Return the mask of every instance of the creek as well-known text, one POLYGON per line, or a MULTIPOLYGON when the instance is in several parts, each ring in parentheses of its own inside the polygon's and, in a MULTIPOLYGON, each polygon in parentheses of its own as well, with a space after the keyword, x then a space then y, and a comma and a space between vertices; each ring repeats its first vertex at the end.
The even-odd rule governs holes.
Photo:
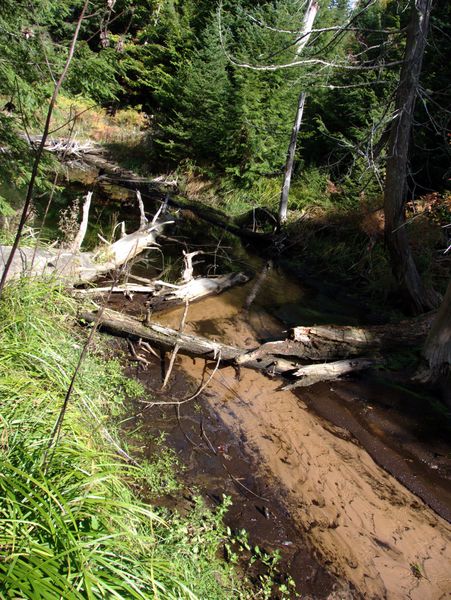
MULTIPOLYGON (((215 504, 226 494, 234 499, 226 521, 235 532, 245 527, 253 545, 282 552, 281 570, 291 574, 304 597, 434 600, 448 598, 451 587, 451 426, 443 406, 433 392, 419 385, 409 384, 395 372, 377 371, 332 384, 318 384, 301 392, 281 391, 281 381, 250 370, 219 369, 206 389, 192 402, 178 408, 151 403, 188 396, 211 371, 212 365, 179 355, 169 387, 162 393, 159 360, 144 370, 137 364, 128 370, 147 386, 149 403, 131 406, 127 428, 140 429, 140 443, 149 457, 155 450, 155 438, 161 430, 186 467, 184 478, 186 489, 197 488, 215 504)), ((249 309, 245 308, 253 282, 189 306, 186 331, 249 349, 264 341, 279 339, 290 326, 322 323, 355 324, 370 318, 366 307, 299 282, 279 265, 273 266, 249 309)), ((182 269, 182 250, 203 250, 195 274, 218 274, 237 269, 256 274, 264 268, 265 260, 248 249, 234 236, 205 223, 188 211, 181 211, 161 242, 161 250, 152 250, 132 268, 137 276, 177 279, 182 269)), ((117 222, 125 218, 130 231, 139 220, 134 193, 99 178, 96 170, 69 170, 64 198, 78 196, 94 186, 94 201, 89 244, 94 245, 97 232, 106 237, 117 222)), ((136 294, 132 301, 116 294, 110 305, 133 315, 144 316, 144 299, 136 294)), ((179 309, 155 316, 156 321, 178 329, 183 311, 179 309)), ((165 497, 164 502, 179 509, 191 501, 189 492, 181 498, 165 497)), ((58 216, 58 203, 48 222, 47 235, 53 237, 58 216)), ((158 202, 144 194, 147 212, 153 213, 158 202)))

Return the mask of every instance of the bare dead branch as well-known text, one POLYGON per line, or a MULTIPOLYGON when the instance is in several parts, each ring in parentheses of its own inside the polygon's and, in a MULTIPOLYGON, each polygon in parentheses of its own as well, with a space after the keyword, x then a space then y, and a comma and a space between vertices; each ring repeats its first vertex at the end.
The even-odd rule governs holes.
POLYGON ((82 220, 79 229, 75 238, 70 248, 71 251, 75 253, 79 252, 82 244, 86 235, 89 219, 89 214, 93 192, 89 191, 86 196, 85 201, 83 207, 82 216, 82 220))

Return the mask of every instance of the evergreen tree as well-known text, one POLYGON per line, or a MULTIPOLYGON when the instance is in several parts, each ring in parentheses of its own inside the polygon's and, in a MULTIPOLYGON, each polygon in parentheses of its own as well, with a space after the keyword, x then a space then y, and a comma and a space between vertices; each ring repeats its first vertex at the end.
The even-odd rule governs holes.
POLYGON ((189 61, 185 61, 174 77, 168 77, 158 92, 159 100, 169 113, 165 122, 161 123, 162 131, 157 144, 166 157, 175 161, 188 158, 200 164, 215 163, 220 164, 229 143, 228 132, 232 116, 231 107, 231 84, 227 68, 227 61, 221 50, 214 23, 210 23, 201 39, 198 49, 193 52, 189 61))

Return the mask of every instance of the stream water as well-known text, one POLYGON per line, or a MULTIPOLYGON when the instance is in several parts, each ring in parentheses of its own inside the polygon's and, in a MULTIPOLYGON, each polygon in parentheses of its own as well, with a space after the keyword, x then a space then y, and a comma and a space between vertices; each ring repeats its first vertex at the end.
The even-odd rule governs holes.
MULTIPOLYGON (((291 573, 303 597, 320 598, 354 597, 422 600, 451 598, 451 425, 444 406, 431 391, 409 383, 390 372, 376 372, 346 381, 318 385, 299 393, 281 391, 281 381, 244 369, 240 374, 229 367, 219 369, 208 388, 192 403, 181 406, 178 414, 173 407, 151 406, 151 399, 182 398, 199 385, 212 366, 180 355, 168 389, 162 394, 160 366, 156 361, 145 372, 138 365, 130 370, 147 386, 150 404, 131 407, 131 426, 140 428, 147 455, 155 451, 153 439, 161 430, 187 467, 185 489, 198 488, 214 503, 227 493, 235 500, 227 518, 232 529, 247 528, 252 543, 282 553, 281 571, 291 573)), ((299 324, 364 322, 367 308, 344 302, 302 284, 276 265, 270 272, 248 311, 245 307, 253 282, 190 306, 185 330, 239 346, 251 348, 264 341, 281 338, 288 327, 299 324)), ((264 260, 248 251, 237 238, 198 220, 193 214, 183 210, 161 241, 161 251, 152 251, 133 268, 136 275, 178 278, 182 268, 182 249, 203 250, 195 273, 221 273, 234 269, 258 274, 264 266, 264 260)), ((132 191, 99 182, 94 171, 70 171, 67 194, 74 196, 95 185, 94 232, 102 231, 105 238, 117 220, 126 219, 130 231, 139 219, 132 191)), ((144 315, 143 299, 136 295, 132 301, 115 296, 112 305, 134 315, 144 315)), ((160 323, 178 328, 183 310, 176 310, 156 316, 160 323)), ((179 506, 192 501, 188 491, 182 499, 166 497, 165 502, 179 506)), ((152 213, 156 204, 145 196, 146 209, 152 213)), ((50 233, 58 216, 54 210, 50 222, 50 233)))

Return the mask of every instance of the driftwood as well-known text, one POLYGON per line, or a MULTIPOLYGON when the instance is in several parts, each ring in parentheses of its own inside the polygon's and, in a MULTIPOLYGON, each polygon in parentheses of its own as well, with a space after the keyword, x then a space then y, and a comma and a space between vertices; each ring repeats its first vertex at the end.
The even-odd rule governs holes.
MULTIPOLYGON (((111 244, 106 243, 95 252, 81 252, 80 249, 87 229, 90 203, 92 194, 89 193, 84 204, 82 221, 78 232, 73 242, 67 248, 50 248, 46 249, 27 247, 19 248, 15 255, 8 273, 8 279, 15 279, 25 276, 35 277, 45 275, 51 275, 73 285, 77 285, 91 282, 101 275, 118 268, 132 260, 146 249, 155 244, 158 235, 166 223, 159 220, 160 210, 150 223, 141 219, 141 227, 135 232, 123 235, 120 239, 111 244)), ((0 246, 0 277, 3 271, 11 251, 11 246, 0 246)))
POLYGON ((428 333, 436 313, 432 312, 415 319, 403 321, 396 324, 379 325, 362 327, 329 325, 308 327, 295 327, 289 333, 289 337, 299 352, 299 356, 315 360, 325 360, 333 358, 346 358, 371 353, 382 350, 390 350, 403 347, 409 347, 422 344, 428 333))
MULTIPOLYGON (((222 364, 231 364, 237 368, 244 367, 262 371, 270 375, 286 375, 293 379, 284 389, 306 386, 322 381, 333 381, 347 374, 367 369, 381 361, 379 351, 422 344, 429 330, 434 314, 429 314, 416 319, 395 324, 364 327, 336 326, 296 327, 289 332, 289 339, 265 343, 251 351, 209 340, 205 338, 182 333, 152 322, 143 323, 134 318, 106 309, 100 321, 100 326, 113 334, 152 343, 165 350, 170 350, 176 345, 179 352, 208 360, 220 360, 222 364), (308 361, 315 364, 304 364, 308 361)), ((82 318, 90 323, 96 319, 95 313, 83 313, 82 318)))
POLYGON ((183 305, 187 302, 191 303, 205 298, 211 295, 219 294, 233 286, 245 283, 249 280, 248 276, 242 273, 230 273, 215 277, 200 277, 183 284, 178 285, 156 280, 146 285, 127 283, 114 286, 105 286, 75 290, 74 294, 80 296, 88 296, 93 297, 113 293, 121 293, 130 298, 135 294, 146 294, 150 296, 146 303, 151 312, 157 311, 159 312, 169 310, 183 305))
POLYGON ((430 313, 419 318, 394 324, 361 327, 328 325, 320 326, 300 326, 289 330, 289 339, 280 341, 268 342, 263 344, 253 351, 246 357, 238 357, 237 362, 241 363, 247 359, 257 360, 271 355, 296 357, 305 360, 324 361, 350 358, 362 356, 374 356, 378 358, 380 351, 413 346, 422 344, 428 333, 435 313, 430 313))
MULTIPOLYGON (((256 351, 250 352, 241 348, 209 340, 203 337, 179 332, 173 329, 154 323, 145 324, 137 319, 109 309, 105 309, 100 319, 100 327, 112 334, 146 342, 150 342, 164 350, 172 350, 176 345, 180 353, 209 360, 219 361, 223 364, 228 364, 250 368, 264 372, 270 375, 278 375, 285 374, 300 379, 300 385, 310 385, 319 381, 333 380, 344 374, 371 366, 375 362, 369 359, 362 359, 351 361, 339 361, 339 363, 329 363, 314 365, 315 369, 308 371, 309 367, 302 367, 298 361, 268 353, 263 356, 256 356, 256 351)), ((97 319, 97 312, 82 312, 81 319, 86 322, 91 323, 97 319)))
MULTIPOLYGON (((15 256, 8 275, 8 279, 19 278, 23 276, 32 276, 53 275, 74 285, 90 282, 102 275, 121 266, 138 255, 145 249, 154 244, 163 224, 157 223, 143 231, 139 230, 122 238, 113 244, 103 247, 99 252, 74 252, 70 250, 58 249, 36 249, 28 247, 20 248, 15 256)), ((9 256, 11 246, 0 246, 0 275, 9 256)))
MULTIPOLYGON (((170 205, 188 213, 195 214, 198 218, 232 233, 241 238, 250 240, 258 244, 268 244, 274 241, 273 233, 266 233, 258 231, 259 226, 274 228, 278 219, 269 210, 256 207, 237 217, 231 217, 218 210, 200 203, 191 201, 179 193, 177 180, 162 176, 151 178, 141 177, 132 171, 125 169, 109 157, 101 145, 90 142, 80 142, 66 138, 48 138, 44 149, 66 159, 77 159, 102 171, 101 179, 111 182, 126 188, 135 190, 139 186, 142 195, 149 195, 149 191, 153 200, 158 196, 167 199, 170 205), (176 191, 176 196, 172 195, 176 191)), ((40 136, 32 136, 29 141, 35 146, 40 142, 40 136)))
MULTIPOLYGON (((80 158, 86 154, 91 153, 96 154, 102 152, 101 146, 90 141, 84 141, 82 142, 75 139, 65 138, 54 138, 48 137, 45 142, 44 149, 49 152, 64 156, 65 158, 69 157, 74 158, 80 158)), ((23 139, 29 142, 33 147, 37 147, 41 142, 43 136, 37 135, 30 136, 22 135, 23 139)))
POLYGON ((374 365, 374 360, 356 358, 356 359, 337 361, 326 363, 315 364, 304 366, 300 368, 291 375, 300 379, 284 387, 285 390, 293 389, 299 387, 306 387, 322 381, 331 381, 336 380, 349 373, 367 369, 374 365))
POLYGON ((168 290, 168 285, 163 282, 155 282, 162 285, 161 289, 155 292, 146 304, 151 312, 167 310, 183 305, 186 301, 193 302, 207 297, 211 295, 218 294, 233 286, 245 283, 249 280, 248 276, 241 272, 227 274, 215 277, 202 277, 193 279, 183 284, 176 286, 172 284, 168 290))

